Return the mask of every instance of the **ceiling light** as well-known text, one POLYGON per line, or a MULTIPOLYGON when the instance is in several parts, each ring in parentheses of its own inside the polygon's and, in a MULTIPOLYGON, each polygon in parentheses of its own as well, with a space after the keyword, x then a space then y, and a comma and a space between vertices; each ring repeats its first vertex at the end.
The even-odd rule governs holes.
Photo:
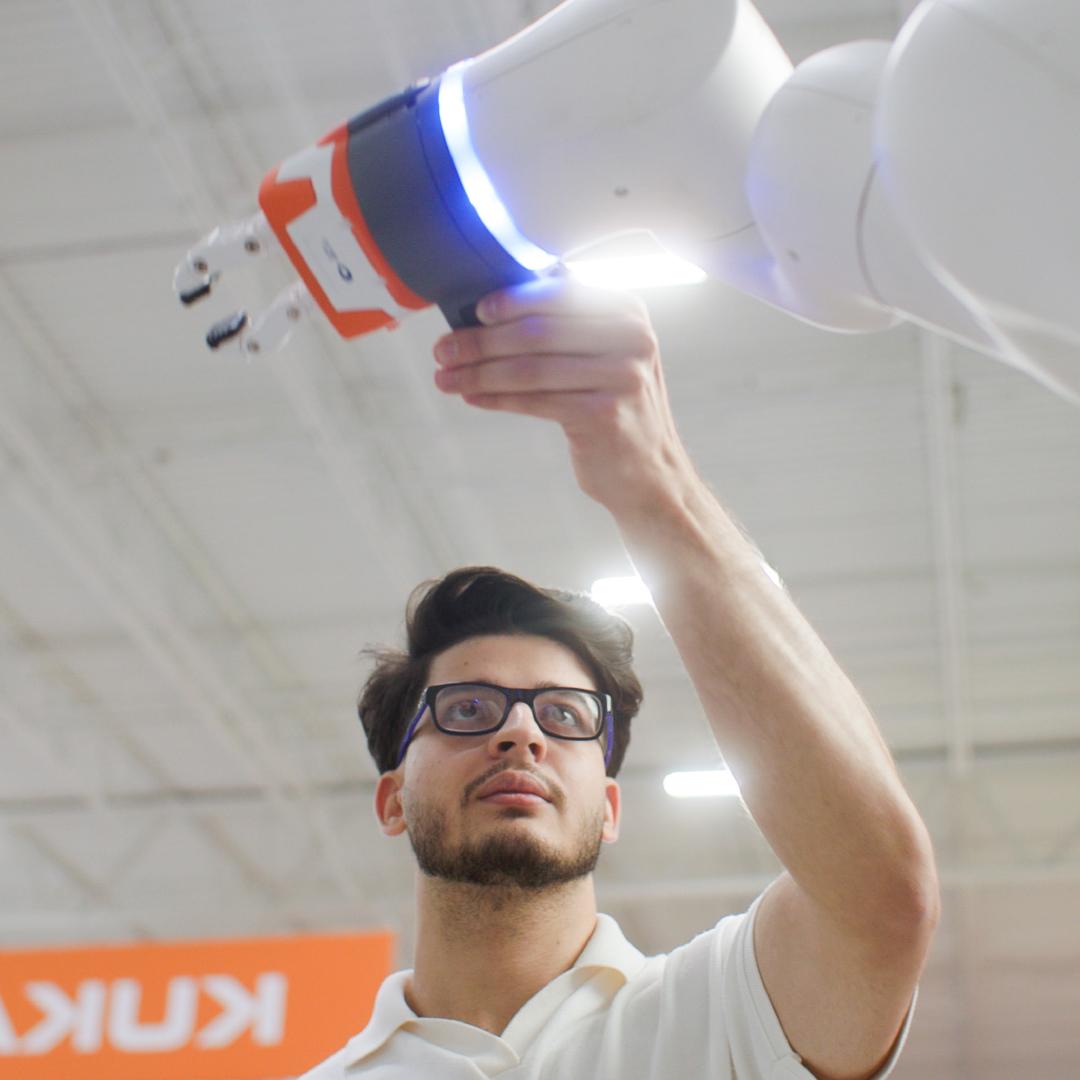
POLYGON ((741 797, 740 790, 732 773, 726 768, 705 771, 686 771, 669 773, 663 780, 663 786, 666 793, 675 798, 728 797, 741 797))
POLYGON ((652 604, 652 596, 643 581, 636 576, 602 578, 593 582, 590 591, 591 598, 602 606, 608 608, 637 604, 652 604))

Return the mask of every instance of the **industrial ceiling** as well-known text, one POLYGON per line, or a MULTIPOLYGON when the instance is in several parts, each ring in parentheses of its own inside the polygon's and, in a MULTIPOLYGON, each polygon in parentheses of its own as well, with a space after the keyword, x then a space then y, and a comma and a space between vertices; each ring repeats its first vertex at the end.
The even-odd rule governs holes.
MULTIPOLYGON (((23 946, 387 926, 398 932, 403 966, 411 948, 412 857, 376 830, 370 804, 374 776, 352 705, 366 670, 361 649, 399 637, 405 597, 417 582, 465 563, 494 563, 544 583, 578 587, 631 570, 610 519, 574 487, 561 432, 537 421, 472 411, 434 389, 430 346, 446 325, 431 310, 388 332, 345 343, 313 321, 280 353, 255 360, 207 352, 200 335, 212 317, 277 291, 271 268, 227 280, 208 310, 182 311, 171 290, 172 266, 210 226, 252 213, 259 179, 276 162, 386 95, 502 40, 553 6, 543 0, 249 0, 5 0, 0 60, 0 945, 23 946)), ((1013 370, 910 325, 876 336, 833 336, 711 283, 648 292, 676 418, 704 477, 750 533, 870 704, 937 845, 945 910, 899 1080, 1054 1080, 1080 1071, 1080 410, 1013 370)), ((668 949, 750 902, 778 866, 737 800, 672 801, 660 787, 666 771, 715 765, 718 757, 684 672, 651 607, 630 607, 646 699, 624 772, 626 828, 598 870, 599 900, 645 952, 668 949)), ((760 0, 759 6, 794 60, 855 37, 892 38, 912 5, 891 0, 760 0)))

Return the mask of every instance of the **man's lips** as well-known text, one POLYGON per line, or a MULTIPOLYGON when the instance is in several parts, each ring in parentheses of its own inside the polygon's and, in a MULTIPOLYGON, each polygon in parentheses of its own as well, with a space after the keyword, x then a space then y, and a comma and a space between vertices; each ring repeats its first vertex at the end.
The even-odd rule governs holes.
POLYGON ((498 774, 480 787, 476 794, 477 800, 486 800, 502 796, 498 801, 510 803, 515 801, 532 802, 538 799, 548 802, 552 800, 547 788, 537 780, 527 774, 507 771, 498 774))

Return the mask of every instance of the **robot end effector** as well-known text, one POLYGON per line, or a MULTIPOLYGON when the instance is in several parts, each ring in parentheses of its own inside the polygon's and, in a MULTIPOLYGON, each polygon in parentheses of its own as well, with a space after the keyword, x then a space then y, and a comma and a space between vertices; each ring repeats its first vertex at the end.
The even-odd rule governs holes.
POLYGON ((484 293, 535 276, 499 245, 468 200, 442 128, 444 89, 455 77, 448 71, 434 84, 426 80, 366 111, 280 164, 265 177, 258 194, 262 211, 246 221, 213 230, 176 269, 173 286, 186 305, 207 296, 223 269, 274 251, 286 255, 300 276, 251 324, 243 311, 216 323, 206 338, 212 349, 234 340, 248 354, 277 348, 305 315, 318 306, 341 336, 349 338, 384 328, 394 329, 406 315, 438 303, 453 326, 476 321, 473 305, 484 293))
POLYGON ((452 326, 472 322, 471 305, 486 292, 544 273, 572 253, 619 234, 650 232, 661 245, 723 281, 816 324, 845 332, 881 329, 907 318, 1006 360, 1080 403, 1080 306, 1076 302, 1080 240, 1080 89, 1072 72, 1080 49, 1080 7, 1071 0, 925 0, 894 43, 861 42, 825 51, 795 70, 748 0, 569 0, 509 42, 381 103, 280 165, 262 184, 259 216, 211 233, 178 268, 174 285, 186 303, 205 294, 223 268, 275 249, 285 252, 301 277, 250 327, 241 315, 215 330, 252 352, 273 347, 317 305, 345 338, 395 324, 412 311, 437 303, 452 326))

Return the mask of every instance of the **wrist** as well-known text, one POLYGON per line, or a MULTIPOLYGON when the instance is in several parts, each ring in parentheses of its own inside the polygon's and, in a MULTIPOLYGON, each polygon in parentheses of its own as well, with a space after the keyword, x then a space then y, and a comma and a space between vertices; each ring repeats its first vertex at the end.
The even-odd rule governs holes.
POLYGON ((639 437, 616 440, 615 450, 605 446, 603 455, 594 455, 587 441, 571 442, 571 454, 580 485, 586 494, 602 505, 621 524, 630 524, 658 513, 676 514, 679 508, 694 502, 696 490, 705 488, 692 462, 678 438, 658 439, 644 453, 639 437))

